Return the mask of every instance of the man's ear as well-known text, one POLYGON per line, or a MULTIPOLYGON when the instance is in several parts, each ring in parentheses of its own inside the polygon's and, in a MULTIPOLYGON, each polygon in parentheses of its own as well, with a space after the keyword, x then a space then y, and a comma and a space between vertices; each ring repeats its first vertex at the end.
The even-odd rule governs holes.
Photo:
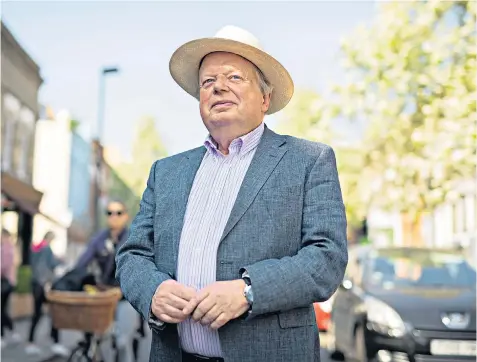
POLYGON ((268 110, 270 106, 271 94, 271 93, 264 95, 263 98, 262 106, 261 108, 263 113, 266 113, 268 110))

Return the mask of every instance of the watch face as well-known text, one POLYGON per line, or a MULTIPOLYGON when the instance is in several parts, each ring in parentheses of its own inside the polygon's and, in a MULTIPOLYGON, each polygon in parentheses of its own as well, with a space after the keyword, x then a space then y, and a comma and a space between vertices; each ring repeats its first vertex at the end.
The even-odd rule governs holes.
POLYGON ((250 305, 251 304, 253 303, 253 294, 252 289, 250 285, 247 285, 245 289, 245 296, 250 305))

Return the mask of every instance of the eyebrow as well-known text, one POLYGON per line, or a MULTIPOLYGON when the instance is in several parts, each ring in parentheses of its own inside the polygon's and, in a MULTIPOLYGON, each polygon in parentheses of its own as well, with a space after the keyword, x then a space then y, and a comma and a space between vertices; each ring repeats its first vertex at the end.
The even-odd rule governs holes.
MULTIPOLYGON (((223 74, 227 75, 231 73, 236 72, 245 73, 245 72, 235 68, 236 69, 231 69, 219 74, 223 74)), ((204 72, 203 74, 198 77, 205 77, 216 76, 214 75, 213 75, 209 72, 204 72)))

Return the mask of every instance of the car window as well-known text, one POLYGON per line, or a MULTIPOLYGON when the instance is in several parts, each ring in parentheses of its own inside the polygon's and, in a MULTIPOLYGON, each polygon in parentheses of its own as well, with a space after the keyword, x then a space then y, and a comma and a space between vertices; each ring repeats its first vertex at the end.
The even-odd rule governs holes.
POLYGON ((417 251, 416 253, 402 254, 396 253, 392 254, 384 252, 376 253, 370 257, 369 261, 365 267, 365 273, 367 282, 371 286, 388 289, 399 287, 432 287, 439 286, 451 288, 458 288, 462 287, 471 288, 475 288, 476 284, 476 272, 471 266, 463 257, 432 251, 417 251))

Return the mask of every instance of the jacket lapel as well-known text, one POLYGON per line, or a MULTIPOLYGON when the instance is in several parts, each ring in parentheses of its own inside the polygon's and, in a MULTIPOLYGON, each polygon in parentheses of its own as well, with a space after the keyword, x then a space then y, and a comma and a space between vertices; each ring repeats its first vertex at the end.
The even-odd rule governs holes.
POLYGON ((177 187, 177 192, 174 196, 174 206, 172 210, 173 217, 172 218, 172 226, 174 249, 174 260, 177 261, 179 244, 187 205, 194 179, 206 151, 206 147, 200 147, 185 155, 177 170, 175 179, 172 180, 173 186, 177 187))
POLYGON ((253 159, 245 176, 233 208, 221 239, 222 242, 250 206, 258 193, 282 158, 287 151, 286 142, 283 136, 278 135, 266 127, 253 159))

